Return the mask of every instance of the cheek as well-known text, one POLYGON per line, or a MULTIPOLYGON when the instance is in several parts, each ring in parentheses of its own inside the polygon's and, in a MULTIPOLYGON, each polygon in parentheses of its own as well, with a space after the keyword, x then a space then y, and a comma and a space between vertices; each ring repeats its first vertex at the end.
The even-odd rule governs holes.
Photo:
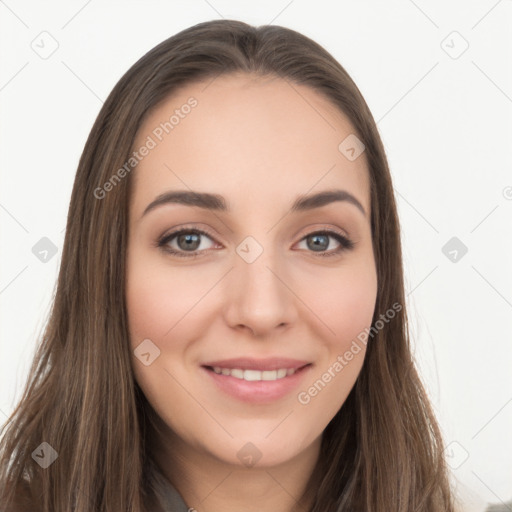
POLYGON ((153 339, 161 343, 172 338, 176 331, 180 329, 182 322, 190 309, 201 297, 205 292, 205 284, 187 272, 171 272, 158 262, 152 262, 144 265, 139 261, 133 261, 128 267, 128 274, 126 296, 130 333, 133 345, 145 338, 153 339))
POLYGON ((135 251, 127 261, 126 301, 129 331, 132 354, 132 364, 135 378, 148 400, 159 416, 166 419, 166 423, 180 429, 169 415, 169 397, 172 397, 172 411, 184 410, 190 407, 189 398, 179 383, 186 381, 186 376, 179 373, 181 369, 178 363, 183 361, 187 346, 187 337, 184 332, 190 328, 187 314, 205 291, 199 280, 192 278, 188 272, 173 272, 164 264, 156 259, 135 251), (149 351, 151 360, 147 366, 139 359, 138 354, 149 351), (152 344, 140 345, 146 339, 151 340, 152 344), (139 345, 147 347, 144 351, 138 349, 139 345))
POLYGON ((174 271, 160 258, 136 250, 130 254, 127 263, 126 300, 132 364, 136 380, 154 407, 162 413, 166 410, 165 399, 170 393, 179 403, 182 392, 175 378, 182 382, 187 381, 186 366, 190 359, 189 352, 190 346, 189 339, 200 335, 203 327, 196 315, 201 310, 198 304, 219 277, 196 271, 191 267, 174 271), (150 351, 150 360, 147 366, 138 356, 150 351), (142 344, 144 340, 151 340, 151 343, 142 344))
POLYGON ((377 292, 377 278, 373 262, 361 262, 361 265, 353 265, 331 274, 329 281, 311 276, 307 282, 303 282, 303 293, 311 308, 321 320, 322 330, 327 335, 317 338, 322 344, 322 356, 308 381, 297 396, 298 402, 321 424, 327 424, 341 407, 355 383, 362 367, 366 351, 365 336, 372 322, 377 292), (318 289, 318 283, 325 285, 322 294, 318 289), (312 288, 315 281, 317 286, 312 288))
POLYGON ((370 326, 374 312, 377 293, 377 278, 373 261, 361 261, 360 263, 344 267, 335 272, 330 269, 328 274, 310 274, 300 280, 300 294, 320 323, 324 325, 326 334, 323 338, 324 342, 332 348, 342 350, 355 337, 366 328, 370 326))

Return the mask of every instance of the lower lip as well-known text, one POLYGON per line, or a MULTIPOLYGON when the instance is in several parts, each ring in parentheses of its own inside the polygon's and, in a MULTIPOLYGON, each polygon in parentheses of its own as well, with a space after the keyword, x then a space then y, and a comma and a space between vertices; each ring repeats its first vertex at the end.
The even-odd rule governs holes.
POLYGON ((294 374, 272 381, 248 381, 234 377, 216 373, 208 368, 201 367, 214 381, 221 391, 244 402, 255 403, 268 403, 279 400, 287 395, 297 388, 299 384, 311 368, 311 364, 297 370, 294 374))

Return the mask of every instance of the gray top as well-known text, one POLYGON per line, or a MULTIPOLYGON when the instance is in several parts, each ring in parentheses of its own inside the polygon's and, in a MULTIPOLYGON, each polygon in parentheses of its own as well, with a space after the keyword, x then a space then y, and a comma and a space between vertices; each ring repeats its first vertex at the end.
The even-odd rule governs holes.
POLYGON ((195 510, 188 507, 179 493, 163 474, 154 462, 150 461, 151 478, 155 492, 164 512, 187 512, 195 510))
MULTIPOLYGON (((187 506, 179 493, 158 468, 155 463, 151 462, 152 476, 153 485, 158 498, 161 504, 162 510, 165 512, 193 512, 195 509, 187 507, 187 506)), ((485 512, 507 512, 512 511, 512 501, 501 504, 489 504, 488 508, 485 509, 485 512)))
POLYGON ((507 512, 512 511, 512 501, 508 501, 510 502, 499 504, 490 504, 488 508, 487 508, 485 512, 507 512))
MULTIPOLYGON (((180 494, 163 474, 155 463, 150 460, 151 477, 155 491, 164 512, 193 512, 195 509, 187 507, 180 494)), ((485 512, 507 512, 512 511, 512 501, 510 501, 501 505, 491 504, 485 510, 485 512)))

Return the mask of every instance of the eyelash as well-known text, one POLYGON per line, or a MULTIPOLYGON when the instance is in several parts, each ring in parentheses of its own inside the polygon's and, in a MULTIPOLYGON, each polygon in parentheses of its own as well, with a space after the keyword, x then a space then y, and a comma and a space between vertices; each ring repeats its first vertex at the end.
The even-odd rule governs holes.
MULTIPOLYGON (((181 234, 190 233, 203 235, 213 240, 214 240, 213 236, 209 233, 207 231, 196 228, 189 228, 185 227, 165 235, 157 242, 157 246, 174 256, 181 257, 195 258, 200 256, 200 254, 209 250, 195 251, 196 252, 177 251, 168 247, 167 244, 172 240, 181 234)), ((328 257, 335 256, 345 251, 354 249, 355 243, 345 236, 335 231, 327 230, 320 230, 309 233, 300 240, 301 241, 310 236, 317 235, 327 235, 333 238, 340 243, 340 248, 326 252, 319 252, 315 255, 322 257, 328 257)))

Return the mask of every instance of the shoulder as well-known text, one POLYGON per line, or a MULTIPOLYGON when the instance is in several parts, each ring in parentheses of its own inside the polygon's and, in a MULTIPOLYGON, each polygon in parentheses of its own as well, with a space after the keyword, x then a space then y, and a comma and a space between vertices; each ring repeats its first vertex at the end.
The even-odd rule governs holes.
POLYGON ((492 504, 487 508, 485 512, 507 512, 511 510, 512 510, 512 501, 508 501, 510 502, 499 504, 492 504))
POLYGON ((151 487, 157 499, 162 512, 187 512, 190 510, 186 505, 182 497, 173 485, 172 485, 159 468, 153 461, 149 461, 149 479, 151 487))

